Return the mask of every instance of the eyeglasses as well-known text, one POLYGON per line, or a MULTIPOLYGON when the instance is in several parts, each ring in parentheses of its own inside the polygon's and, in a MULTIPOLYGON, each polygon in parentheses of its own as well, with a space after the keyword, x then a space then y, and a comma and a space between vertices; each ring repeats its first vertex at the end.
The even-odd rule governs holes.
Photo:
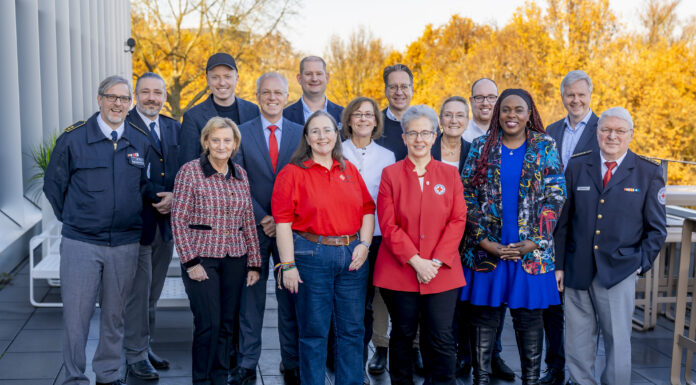
POLYGON ((599 129, 599 132, 603 135, 609 136, 613 133, 617 135, 618 136, 624 136, 631 130, 621 129, 611 129, 603 127, 599 129))
POLYGON ((457 114, 449 113, 445 113, 441 116, 444 118, 451 119, 455 118, 458 120, 462 120, 467 119, 467 115, 466 115, 462 113, 457 114))
POLYGON ((430 139, 435 135, 434 131, 409 131, 404 133, 409 140, 414 140, 419 136, 425 140, 429 140, 430 139))
POLYGON ((481 95, 475 95, 477 96, 472 96, 472 99, 477 103, 483 103, 485 99, 486 100, 491 103, 495 103, 497 101, 498 97, 497 95, 485 95, 487 96, 481 95))
POLYGON ((130 103, 132 99, 131 96, 120 96, 113 94, 101 94, 102 97, 106 99, 109 103, 115 103, 116 100, 119 100, 122 104, 126 104, 130 103))
POLYGON ((308 133, 309 136, 318 137, 329 137, 337 133, 335 129, 327 127, 328 128, 319 128, 309 129, 307 133, 308 133))
POLYGON ((374 118, 375 116, 374 114, 370 112, 366 113, 355 112, 351 114, 351 117, 355 119, 362 119, 360 118, 369 119, 367 120, 374 118))
POLYGON ((398 85, 394 84, 392 85, 388 85, 387 88, 390 92, 397 92, 398 90, 402 90, 400 91, 404 92, 408 91, 411 87, 411 85, 409 84, 402 84, 398 85))

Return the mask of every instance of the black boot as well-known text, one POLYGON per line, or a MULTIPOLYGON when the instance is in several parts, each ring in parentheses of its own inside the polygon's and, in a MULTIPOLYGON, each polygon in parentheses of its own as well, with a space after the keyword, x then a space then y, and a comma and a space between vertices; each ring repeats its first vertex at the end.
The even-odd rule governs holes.
POLYGON ((471 330, 472 352, 473 374, 473 385, 489 385, 492 371, 491 365, 491 361, 495 344, 497 331, 495 328, 476 326, 472 325, 471 330))
POLYGON ((515 330, 516 338, 521 362, 522 380, 523 385, 539 385, 540 370, 542 358, 543 334, 543 328, 536 330, 515 330))
POLYGON ((370 374, 377 375, 383 373, 385 370, 387 360, 388 348, 386 347, 376 347, 374 354, 369 363, 368 367, 368 371, 370 374))

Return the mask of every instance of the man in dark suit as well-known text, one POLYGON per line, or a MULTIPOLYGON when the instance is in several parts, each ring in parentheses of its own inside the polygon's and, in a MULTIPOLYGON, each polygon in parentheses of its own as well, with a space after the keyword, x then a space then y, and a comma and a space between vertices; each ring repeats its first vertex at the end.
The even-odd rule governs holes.
MULTIPOLYGON (((272 216, 270 203, 276 176, 289 161, 302 138, 303 127, 282 117, 283 109, 288 97, 288 81, 280 74, 271 72, 261 75, 257 82, 257 98, 260 108, 260 116, 240 126, 242 141, 235 161, 247 171, 263 264, 259 284, 243 288, 240 314, 239 349, 238 368, 231 373, 230 384, 235 385, 245 384, 256 378, 256 369, 261 353, 261 338, 266 295, 266 283, 269 272, 269 258, 271 254, 275 263, 279 262, 275 234, 275 223, 272 216)), ((276 294, 278 305, 278 327, 281 351, 281 364, 286 384, 290 385, 299 384, 299 360, 297 327, 295 315, 294 300, 289 291, 276 288, 276 294)))
MULTIPOLYGON (((590 108, 591 95, 593 87, 591 79, 584 71, 575 70, 569 72, 561 82, 560 89, 563 104, 568 113, 566 117, 548 126, 546 131, 555 141, 565 170, 572 155, 588 151, 598 151, 597 134, 597 124, 598 118, 590 108)), ((545 376, 540 380, 540 384, 551 385, 560 385, 565 383, 565 361, 563 332, 564 334, 564 325, 563 304, 553 305, 543 311, 547 347, 545 361, 547 366, 545 376)))
POLYGON ((170 223, 170 214, 175 176, 178 170, 177 149, 177 135, 180 128, 179 122, 160 113, 166 99, 166 87, 163 79, 157 74, 149 72, 140 76, 136 82, 135 91, 136 106, 131 110, 126 118, 127 123, 147 133, 150 146, 149 156, 145 161, 147 172, 153 191, 157 198, 154 203, 144 203, 141 216, 143 224, 139 250, 138 264, 131 293, 126 302, 124 344, 129 373, 141 379, 159 379, 157 369, 167 369, 170 363, 154 354, 150 346, 151 334, 155 327, 155 306, 161 294, 169 265, 172 259, 173 241, 170 223))
POLYGON ((283 112, 283 117, 291 121, 303 126, 307 118, 314 112, 318 110, 322 110, 330 114, 339 124, 340 129, 341 115, 344 108, 330 101, 325 94, 328 81, 329 81, 329 75, 326 69, 326 63, 321 57, 315 56, 309 56, 304 58, 300 61, 299 72, 297 75, 297 80, 301 87, 303 94, 299 100, 286 108, 283 112))
POLYGON ((629 112, 618 106, 604 112, 598 122, 597 138, 600 150, 577 154, 568 164, 566 173, 567 199, 554 236, 556 243, 556 275, 559 291, 565 289, 566 359, 572 383, 595 384, 594 365, 597 346, 598 330, 602 332, 606 354, 606 366, 601 377, 601 384, 628 385, 631 380, 631 333, 637 275, 650 269, 666 237, 665 184, 660 167, 652 161, 637 155, 628 149, 633 135, 633 122, 629 112))
POLYGON ((200 140, 200 132, 211 117, 218 116, 229 118, 239 125, 259 116, 259 110, 256 105, 235 95, 235 91, 239 78, 236 62, 231 55, 224 53, 216 53, 209 58, 206 67, 206 81, 211 94, 206 100, 193 107, 184 113, 179 138, 180 149, 179 158, 180 165, 199 157, 202 151, 200 140))
POLYGON ((401 117, 405 111, 409 108, 413 95, 413 74, 409 67, 403 64, 397 64, 385 67, 383 74, 383 79, 385 87, 385 94, 389 104, 386 109, 382 110, 384 117, 384 131, 383 136, 374 142, 394 152, 395 158, 397 162, 405 158, 407 154, 407 149, 402 137, 403 131, 400 122, 401 117))

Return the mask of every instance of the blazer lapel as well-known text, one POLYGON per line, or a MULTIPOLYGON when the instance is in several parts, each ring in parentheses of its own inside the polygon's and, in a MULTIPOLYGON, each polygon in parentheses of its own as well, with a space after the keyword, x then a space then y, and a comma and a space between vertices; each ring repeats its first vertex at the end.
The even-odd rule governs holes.
POLYGON ((629 151, 623 161, 618 167, 616 171, 612 176, 607 185, 604 189, 604 193, 608 191, 614 186, 618 184, 631 174, 631 172, 635 165, 635 154, 629 151))
MULTIPOLYGON (((133 121, 137 126, 143 130, 148 133, 148 140, 154 150, 161 156, 162 154, 162 149, 158 146, 153 137, 149 127, 145 123, 137 112, 135 108, 129 113, 133 115, 132 116, 133 121)), ((159 120, 160 126, 160 134, 162 131, 162 123, 161 119, 159 120)))
POLYGON ((594 182, 596 188, 600 193, 604 190, 603 186, 601 168, 601 160, 599 152, 591 154, 590 153, 590 157, 586 164, 585 170, 589 175, 590 179, 594 182))
MULTIPOLYGON (((297 148, 292 148, 291 143, 298 143, 297 138, 296 140, 299 131, 290 129, 291 122, 287 119, 283 118, 283 129, 279 151, 278 162, 278 167, 281 167, 289 162, 290 158, 295 150, 297 148)), ((270 155, 269 157, 269 164, 270 162, 270 155)))
POLYGON ((434 159, 440 161, 442 160, 441 151, 441 146, 442 134, 440 134, 436 139, 434 143, 431 148, 431 154, 433 158, 434 159))
POLYGON ((264 129, 262 125, 260 117, 254 121, 255 123, 251 133, 255 141, 260 154, 264 160, 266 166, 268 171, 273 175, 275 174, 271 164, 269 151, 266 142, 265 136, 263 131, 264 129))
POLYGON ((598 118, 593 112, 587 124, 584 129, 582 134, 574 150, 574 154, 575 153, 586 151, 593 148, 586 148, 592 138, 596 135, 595 132, 597 128, 597 124, 598 118))

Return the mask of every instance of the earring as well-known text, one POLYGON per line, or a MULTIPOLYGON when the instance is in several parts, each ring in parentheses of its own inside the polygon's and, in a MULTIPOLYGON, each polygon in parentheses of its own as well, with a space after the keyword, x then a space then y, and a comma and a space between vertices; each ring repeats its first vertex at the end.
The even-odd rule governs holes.
POLYGON ((526 128, 530 129, 532 128, 531 121, 528 120, 525 126, 526 126, 526 128))

